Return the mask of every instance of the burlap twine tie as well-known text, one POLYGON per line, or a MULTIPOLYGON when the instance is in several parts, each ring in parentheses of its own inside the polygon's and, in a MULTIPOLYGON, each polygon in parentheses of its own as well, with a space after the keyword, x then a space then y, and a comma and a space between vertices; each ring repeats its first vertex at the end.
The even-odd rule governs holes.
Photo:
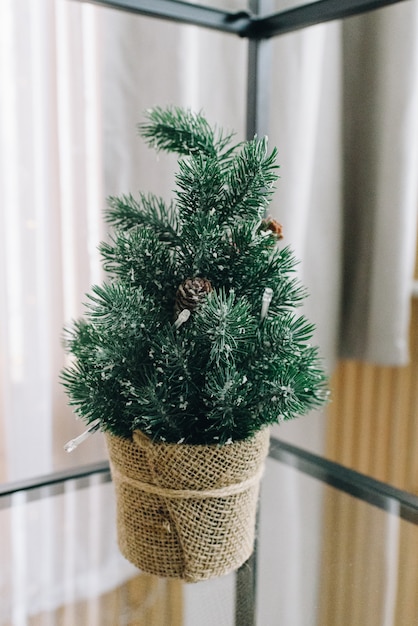
POLYGON ((117 500, 118 543, 122 554, 141 570, 163 577, 174 577, 193 582, 223 575, 239 567, 253 552, 256 513, 260 480, 269 443, 269 429, 264 429, 250 439, 224 446, 153 443, 139 431, 134 432, 133 441, 106 434, 107 443, 117 500))

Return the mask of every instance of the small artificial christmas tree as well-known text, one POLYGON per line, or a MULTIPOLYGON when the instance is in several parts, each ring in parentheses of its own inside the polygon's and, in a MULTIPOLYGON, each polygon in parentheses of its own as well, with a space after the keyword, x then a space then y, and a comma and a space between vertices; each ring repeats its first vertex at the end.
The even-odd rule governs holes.
POLYGON ((88 423, 90 432, 99 428, 109 434, 108 441, 127 446, 136 439, 174 447, 191 446, 221 449, 250 441, 269 424, 288 420, 322 404, 327 397, 326 382, 316 348, 309 343, 315 327, 295 311, 306 295, 295 276, 295 260, 290 248, 277 246, 282 236, 280 224, 264 216, 277 178, 276 149, 269 153, 266 138, 232 145, 232 136, 210 127, 204 116, 175 108, 148 111, 147 121, 138 128, 151 147, 179 154, 176 197, 170 205, 155 195, 110 197, 106 220, 115 228, 113 239, 99 247, 110 280, 92 288, 85 317, 67 331, 66 346, 75 359, 61 374, 74 411, 88 423))
POLYGON ((100 428, 126 438, 137 428, 155 440, 201 444, 242 440, 268 424, 290 419, 322 404, 326 395, 325 378, 318 359, 317 349, 309 344, 314 328, 303 316, 296 316, 293 309, 301 304, 305 293, 294 277, 295 260, 289 248, 276 246, 282 232, 275 221, 264 217, 276 178, 276 149, 268 155, 266 138, 230 147, 231 137, 212 130, 202 116, 178 109, 154 109, 148 115, 148 122, 139 129, 152 147, 180 154, 175 202, 169 205, 154 195, 110 197, 107 219, 116 229, 113 240, 100 246, 109 281, 92 289, 85 319, 77 322, 67 335, 67 347, 76 359, 63 373, 64 384, 77 414, 90 423, 100 420, 100 428), (268 311, 262 300, 271 299, 268 311))

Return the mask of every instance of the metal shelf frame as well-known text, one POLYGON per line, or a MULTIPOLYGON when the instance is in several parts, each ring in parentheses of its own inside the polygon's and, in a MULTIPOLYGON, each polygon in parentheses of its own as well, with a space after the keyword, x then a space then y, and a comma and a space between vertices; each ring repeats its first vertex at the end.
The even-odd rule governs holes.
POLYGON ((255 134, 262 136, 268 134, 269 111, 268 106, 270 97, 271 49, 269 42, 274 37, 321 23, 345 18, 374 10, 407 0, 322 0, 306 3, 289 10, 274 12, 274 0, 249 0, 248 11, 244 10, 232 12, 212 7, 179 0, 76 0, 78 1, 129 12, 133 14, 206 28, 243 37, 248 39, 246 136, 251 140, 255 134))
MULTIPOLYGON (((396 488, 315 454, 271 436, 269 452, 269 458, 275 461, 280 462, 366 503, 381 509, 415 525, 418 525, 418 496, 396 488)), ((91 476, 99 476, 99 482, 103 483, 112 481, 108 460, 85 465, 16 482, 0 484, 0 509, 13 506, 12 499, 15 493, 26 492, 28 502, 59 495, 65 492, 65 484, 70 481, 74 482, 74 489, 81 489, 91 484, 91 476)))
POLYGON ((345 18, 384 7, 404 0, 323 0, 302 4, 292 9, 272 13, 268 7, 262 8, 266 3, 260 2, 260 9, 249 6, 249 10, 233 12, 206 6, 178 0, 80 0, 80 1, 151 17, 175 21, 181 23, 194 25, 234 34, 251 39, 256 38, 260 39, 267 38, 328 21, 345 18))

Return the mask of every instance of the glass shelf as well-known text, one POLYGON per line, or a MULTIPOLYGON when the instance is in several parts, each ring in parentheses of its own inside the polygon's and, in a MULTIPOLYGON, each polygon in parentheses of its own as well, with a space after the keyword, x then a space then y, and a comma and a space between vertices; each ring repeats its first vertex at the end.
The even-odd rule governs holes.
POLYGON ((235 573, 215 580, 189 585, 141 574, 120 555, 116 546, 115 515, 113 488, 106 462, 80 469, 76 474, 71 470, 41 479, 3 487, 0 493, 0 560, 2 564, 0 579, 0 626, 34 626, 58 624, 177 626, 251 626, 327 626, 390 625, 418 623, 417 575, 418 545, 418 498, 390 487, 292 446, 273 440, 263 482, 259 518, 257 555, 235 573))

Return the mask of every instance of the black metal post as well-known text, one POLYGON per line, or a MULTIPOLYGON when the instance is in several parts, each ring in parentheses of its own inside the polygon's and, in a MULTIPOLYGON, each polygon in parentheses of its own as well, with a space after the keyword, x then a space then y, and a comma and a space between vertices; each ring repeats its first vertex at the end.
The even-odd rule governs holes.
MULTIPOLYGON (((268 135, 272 54, 272 45, 270 41, 257 37, 249 38, 248 49, 247 88, 246 136, 250 141, 256 135, 260 137, 268 135)), ((236 574, 235 597, 235 626, 256 626, 257 567, 258 519, 257 514, 256 533, 254 551, 250 558, 239 568, 236 574)), ((250 0, 249 6, 251 13, 255 16, 265 15, 272 7, 272 0, 250 0)))
POLYGON ((251 18, 249 13, 245 11, 231 12, 210 7, 177 0, 79 0, 79 1, 114 9, 126 11, 134 14, 186 24, 194 25, 232 34, 239 35, 248 28, 251 18))
MULTIPOLYGON (((272 58, 272 45, 270 41, 257 35, 254 39, 250 37, 248 47, 247 101, 246 135, 249 140, 253 139, 255 135, 264 136, 268 134, 269 113, 270 103, 270 93, 272 58)), ((251 0, 250 5, 251 12, 257 15, 263 15, 272 7, 272 0, 251 0)))
POLYGON ((284 11, 268 15, 265 10, 260 18, 249 21, 247 28, 241 35, 252 38, 258 37, 269 38, 291 32, 317 24, 361 14, 400 2, 404 2, 406 0, 318 0, 284 11))

